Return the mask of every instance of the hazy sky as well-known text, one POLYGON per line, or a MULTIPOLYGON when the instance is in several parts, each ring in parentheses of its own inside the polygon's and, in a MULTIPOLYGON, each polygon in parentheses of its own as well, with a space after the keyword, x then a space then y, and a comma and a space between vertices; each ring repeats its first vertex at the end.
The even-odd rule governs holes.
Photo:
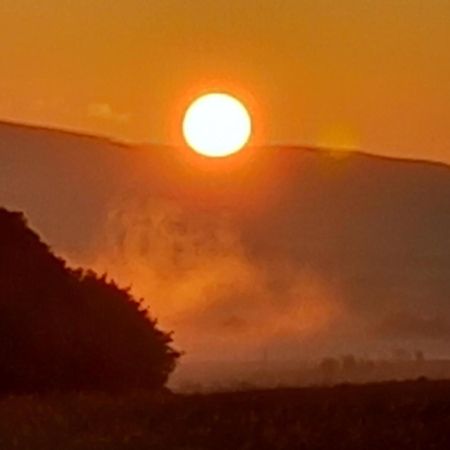
POLYGON ((256 121, 255 143, 291 143, 354 147, 385 154, 450 161, 450 0, 82 0, 0 0, 0 118, 43 124, 104 134, 135 141, 178 142, 180 117, 187 101, 206 90, 225 90, 236 94, 249 104, 256 121))

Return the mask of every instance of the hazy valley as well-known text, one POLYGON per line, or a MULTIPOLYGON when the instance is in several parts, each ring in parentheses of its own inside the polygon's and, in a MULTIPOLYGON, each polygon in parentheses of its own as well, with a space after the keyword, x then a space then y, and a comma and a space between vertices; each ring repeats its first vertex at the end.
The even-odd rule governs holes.
POLYGON ((397 351, 423 351, 427 358, 447 358, 450 331, 450 168, 444 164, 383 158, 359 153, 297 148, 250 148, 228 160, 207 160, 181 148, 122 145, 105 139, 4 123, 0 125, 0 205, 23 211, 53 249, 76 266, 84 265, 109 274, 149 303, 151 310, 165 328, 174 329, 177 348, 186 351, 185 365, 208 361, 273 361, 274 365, 289 361, 318 361, 324 357, 354 354, 358 358, 386 359, 397 351))

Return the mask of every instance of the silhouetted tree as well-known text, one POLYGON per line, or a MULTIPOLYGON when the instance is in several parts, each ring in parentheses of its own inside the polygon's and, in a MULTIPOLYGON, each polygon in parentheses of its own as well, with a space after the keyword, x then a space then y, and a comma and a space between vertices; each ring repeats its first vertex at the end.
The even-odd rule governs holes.
POLYGON ((420 350, 416 350, 414 353, 415 360, 416 362, 421 364, 425 361, 425 357, 424 352, 420 350))
POLYGON ((321 361, 319 365, 319 370, 322 375, 322 382, 326 384, 332 383, 336 382, 336 378, 338 374, 339 368, 340 367, 339 362, 336 358, 328 357, 324 357, 321 361))
POLYGON ((355 376, 357 371, 358 365, 357 361, 354 355, 350 354, 346 355, 341 356, 341 369, 343 373, 343 375, 346 381, 348 381, 352 380, 355 376))
POLYGON ((56 257, 33 231, 29 229, 22 214, 10 212, 0 208, 0 392, 33 392, 51 390, 156 388, 163 387, 180 354, 171 347, 171 335, 160 330, 139 301, 135 300, 127 290, 121 289, 113 282, 90 271, 69 269, 62 259, 56 257))

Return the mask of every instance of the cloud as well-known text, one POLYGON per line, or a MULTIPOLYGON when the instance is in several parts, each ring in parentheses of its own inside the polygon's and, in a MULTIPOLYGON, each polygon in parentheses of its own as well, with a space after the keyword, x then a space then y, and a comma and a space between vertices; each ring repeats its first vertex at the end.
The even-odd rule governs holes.
POLYGON ((123 123, 130 121, 130 113, 121 113, 114 111, 112 107, 107 103, 91 103, 87 109, 87 114, 89 118, 93 118, 101 120, 123 123))

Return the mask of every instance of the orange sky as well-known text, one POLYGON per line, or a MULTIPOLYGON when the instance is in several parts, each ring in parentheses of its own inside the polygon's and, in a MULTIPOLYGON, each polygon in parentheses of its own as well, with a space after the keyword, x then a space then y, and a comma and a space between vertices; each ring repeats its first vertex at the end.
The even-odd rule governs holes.
POLYGON ((226 90, 236 94, 249 104, 256 119, 256 143, 311 144, 362 148, 376 153, 450 161, 450 0, 156 0, 0 0, 0 118, 55 126, 109 135, 127 140, 172 143, 179 139, 177 127, 182 110, 189 99, 206 90, 226 90))

